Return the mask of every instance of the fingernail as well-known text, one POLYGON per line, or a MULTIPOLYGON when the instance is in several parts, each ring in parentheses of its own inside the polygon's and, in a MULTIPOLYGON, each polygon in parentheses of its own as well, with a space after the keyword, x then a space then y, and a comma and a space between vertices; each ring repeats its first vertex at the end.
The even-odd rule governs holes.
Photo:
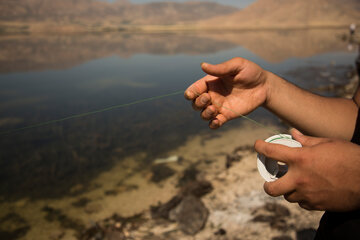
POLYGON ((292 129, 293 133, 294 133, 299 136, 303 136, 303 134, 298 130, 294 128, 292 129))
POLYGON ((209 100, 207 97, 203 97, 202 96, 201 101, 203 104, 207 104, 209 100))
POLYGON ((210 128, 214 128, 212 129, 218 128, 219 124, 218 124, 217 120, 214 120, 210 122, 210 128))
POLYGON ((186 97, 190 99, 193 99, 194 97, 194 93, 193 92, 188 90, 188 91, 185 92, 186 97))
POLYGON ((202 62, 201 65, 201 67, 206 67, 207 63, 206 62, 202 62))

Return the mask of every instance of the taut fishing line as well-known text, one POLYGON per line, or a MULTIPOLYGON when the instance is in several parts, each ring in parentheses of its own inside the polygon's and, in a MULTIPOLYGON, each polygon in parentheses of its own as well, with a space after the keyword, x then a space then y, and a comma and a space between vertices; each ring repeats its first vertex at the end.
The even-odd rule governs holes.
MULTIPOLYGON (((111 106, 104 108, 84 113, 76 114, 61 118, 47 121, 39 123, 18 128, 8 130, 0 132, 0 135, 5 135, 25 130, 41 127, 56 123, 62 122, 68 120, 84 117, 116 109, 118 109, 134 105, 164 98, 177 95, 183 94, 185 90, 178 91, 162 95, 147 98, 138 100, 128 103, 111 106)), ((223 108, 230 111, 234 113, 238 116, 247 120, 257 125, 258 126, 268 130, 274 133, 278 134, 278 132, 271 128, 237 112, 229 108, 225 107, 221 105, 216 105, 220 108, 223 108)), ((194 93, 198 96, 201 94, 194 93)))

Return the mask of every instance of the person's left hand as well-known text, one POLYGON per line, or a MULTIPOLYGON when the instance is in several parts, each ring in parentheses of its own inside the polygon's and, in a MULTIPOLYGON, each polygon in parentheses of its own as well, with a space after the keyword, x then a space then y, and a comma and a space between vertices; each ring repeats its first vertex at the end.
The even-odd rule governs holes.
POLYGON ((292 133, 295 140, 299 141, 304 146, 301 148, 292 148, 277 144, 269 143, 259 140, 255 144, 255 150, 259 153, 273 159, 287 164, 289 171, 282 177, 274 182, 266 182, 264 185, 265 192, 274 197, 284 195, 286 200, 293 203, 297 203, 303 208, 309 210, 323 210, 339 212, 360 209, 360 146, 346 141, 331 139, 309 137, 303 135, 295 129, 292 133))

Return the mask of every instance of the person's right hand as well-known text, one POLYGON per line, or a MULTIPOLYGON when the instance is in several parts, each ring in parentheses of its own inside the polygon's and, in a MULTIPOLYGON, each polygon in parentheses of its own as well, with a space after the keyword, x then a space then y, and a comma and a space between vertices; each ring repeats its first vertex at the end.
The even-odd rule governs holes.
POLYGON ((284 195, 285 199, 292 203, 297 203, 303 208, 309 210, 316 210, 338 212, 344 212, 358 210, 360 209, 360 146, 347 141, 336 139, 311 137, 304 135, 297 130, 293 130, 292 135, 294 139, 302 144, 303 148, 293 148, 260 140, 256 141, 255 146, 255 150, 260 154, 288 165, 288 171, 284 176, 273 182, 266 182, 264 185, 265 192, 274 197, 284 195))
POLYGON ((201 66, 203 70, 207 75, 190 86, 185 92, 185 97, 189 100, 193 100, 193 106, 195 110, 202 110, 201 116, 205 120, 210 120, 209 127, 213 129, 218 128, 228 121, 251 112, 266 102, 268 97, 267 72, 254 63, 242 58, 234 58, 226 62, 216 65, 212 65, 204 62, 201 66))

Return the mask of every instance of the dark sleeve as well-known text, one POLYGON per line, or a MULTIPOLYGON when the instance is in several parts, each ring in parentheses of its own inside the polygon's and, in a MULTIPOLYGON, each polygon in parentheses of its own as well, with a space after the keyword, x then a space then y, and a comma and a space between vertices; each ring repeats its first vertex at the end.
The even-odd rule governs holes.
POLYGON ((359 107, 358 113, 355 129, 353 136, 351 140, 351 142, 355 143, 356 144, 360 145, 360 109, 359 107))

